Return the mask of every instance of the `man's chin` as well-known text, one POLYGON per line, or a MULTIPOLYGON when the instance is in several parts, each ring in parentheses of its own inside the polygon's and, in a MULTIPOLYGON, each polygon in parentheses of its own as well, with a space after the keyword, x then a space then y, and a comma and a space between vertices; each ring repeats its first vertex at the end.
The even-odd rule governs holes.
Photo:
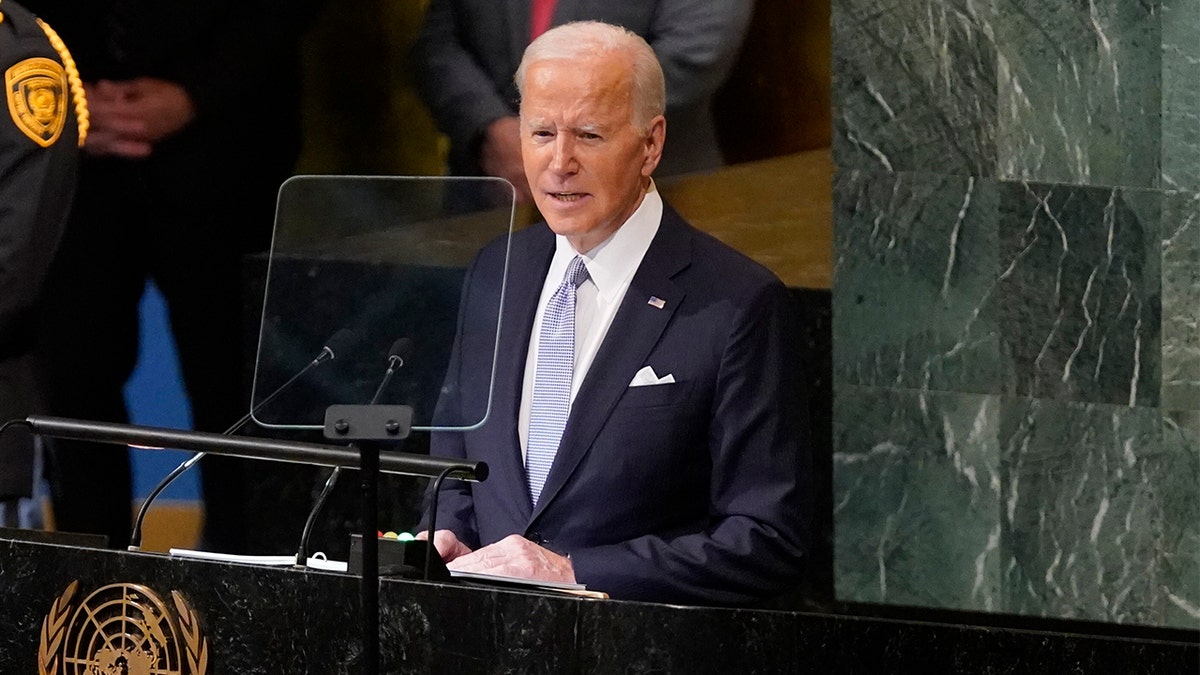
POLYGON ((586 231, 587 228, 576 218, 571 217, 560 214, 542 212, 542 216, 546 219, 547 224, 555 234, 569 237, 586 231))
POLYGON ((582 200, 564 203, 563 201, 550 198, 545 198, 538 203, 539 212, 556 234, 567 235, 585 231, 589 228, 590 219, 582 200))

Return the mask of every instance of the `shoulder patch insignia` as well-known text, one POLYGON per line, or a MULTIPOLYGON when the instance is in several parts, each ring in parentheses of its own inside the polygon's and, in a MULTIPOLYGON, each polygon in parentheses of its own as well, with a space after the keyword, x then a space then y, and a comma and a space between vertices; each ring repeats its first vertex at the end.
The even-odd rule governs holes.
POLYGON ((49 147, 57 141, 64 127, 68 105, 68 85, 65 70, 60 64, 50 58, 36 57, 23 60, 9 68, 5 74, 5 88, 8 107, 15 124, 25 135, 42 147, 49 147))

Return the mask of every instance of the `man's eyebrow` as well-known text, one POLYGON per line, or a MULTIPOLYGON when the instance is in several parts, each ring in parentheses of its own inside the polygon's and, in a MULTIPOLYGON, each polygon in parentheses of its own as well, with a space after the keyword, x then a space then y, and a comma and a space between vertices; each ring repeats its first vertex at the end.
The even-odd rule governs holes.
POLYGON ((600 123, 584 123, 580 124, 570 125, 562 127, 562 131, 574 134, 584 133, 600 135, 604 134, 606 130, 606 126, 600 123))
POLYGON ((556 128, 562 132, 577 134, 580 133, 586 133, 602 135, 606 132, 607 127, 600 123, 587 123, 575 125, 560 125, 548 118, 527 116, 522 118, 525 125, 531 128, 539 129, 542 128, 556 128))

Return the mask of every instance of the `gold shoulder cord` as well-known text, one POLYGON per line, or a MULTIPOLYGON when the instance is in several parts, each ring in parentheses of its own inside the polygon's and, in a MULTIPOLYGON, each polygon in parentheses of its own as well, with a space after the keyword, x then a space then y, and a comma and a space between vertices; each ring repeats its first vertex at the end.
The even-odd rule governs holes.
POLYGON ((37 22, 46 34, 52 47, 57 51, 67 74, 69 84, 75 108, 78 130, 78 146, 83 148, 90 124, 86 99, 82 82, 79 76, 76 65, 66 46, 56 32, 46 23, 39 18, 37 22))

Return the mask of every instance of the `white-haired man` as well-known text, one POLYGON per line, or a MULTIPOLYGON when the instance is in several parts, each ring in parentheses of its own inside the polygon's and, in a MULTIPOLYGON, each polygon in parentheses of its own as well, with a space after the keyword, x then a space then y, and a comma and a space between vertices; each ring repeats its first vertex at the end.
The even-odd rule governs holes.
MULTIPOLYGON (((688 224, 661 200, 652 180, 666 137, 662 72, 647 42, 625 30, 595 21, 552 28, 529 46, 516 76, 521 93, 521 143, 525 173, 545 223, 514 234, 492 414, 482 428, 463 434, 436 434, 434 454, 488 461, 492 475, 485 483, 453 486, 442 498, 435 544, 452 569, 579 583, 623 599, 736 604, 762 599, 796 584, 804 560, 807 510, 806 434, 795 362, 786 349, 787 291, 771 273, 688 224)), ((483 250, 469 274, 463 317, 439 414, 448 422, 487 395, 493 350, 466 337, 494 322, 505 248, 500 244, 483 250)))

